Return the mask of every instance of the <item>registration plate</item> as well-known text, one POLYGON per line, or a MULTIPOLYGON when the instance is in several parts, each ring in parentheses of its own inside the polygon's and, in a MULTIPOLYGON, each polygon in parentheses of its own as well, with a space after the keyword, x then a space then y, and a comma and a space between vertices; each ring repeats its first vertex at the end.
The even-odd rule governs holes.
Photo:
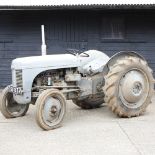
POLYGON ((22 88, 18 87, 13 87, 12 85, 10 86, 9 87, 9 92, 11 92, 16 95, 21 95, 23 93, 22 88))

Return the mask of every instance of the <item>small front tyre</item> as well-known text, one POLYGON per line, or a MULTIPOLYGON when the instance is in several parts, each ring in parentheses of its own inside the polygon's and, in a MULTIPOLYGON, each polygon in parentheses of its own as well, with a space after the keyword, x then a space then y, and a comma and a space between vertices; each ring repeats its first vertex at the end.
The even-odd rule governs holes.
POLYGON ((36 121, 39 126, 43 129, 46 130, 51 130, 60 127, 62 121, 64 117, 66 110, 66 100, 63 94, 58 90, 52 89, 48 89, 50 90, 44 90, 39 96, 36 102, 37 107, 36 112, 36 121))
POLYGON ((9 92, 9 91, 8 87, 7 87, 3 90, 0 104, 0 108, 1 112, 5 118, 11 118, 20 117, 25 115, 29 108, 29 104, 18 104, 13 98, 13 93, 9 92))

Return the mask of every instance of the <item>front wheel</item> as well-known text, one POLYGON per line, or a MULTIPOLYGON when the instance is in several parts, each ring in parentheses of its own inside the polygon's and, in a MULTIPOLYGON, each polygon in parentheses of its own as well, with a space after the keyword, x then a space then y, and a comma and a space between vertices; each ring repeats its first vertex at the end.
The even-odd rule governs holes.
POLYGON ((132 117, 141 115, 146 109, 150 102, 153 94, 153 78, 152 71, 149 67, 146 61, 143 60, 139 58, 131 56, 128 56, 123 59, 117 60, 115 64, 112 65, 114 66, 110 66, 108 74, 105 77, 105 85, 103 89, 105 94, 105 100, 112 111, 116 114, 121 117, 132 117))
POLYGON ((0 107, 1 112, 5 118, 13 118, 23 116, 25 115, 29 108, 29 104, 18 104, 13 98, 13 94, 10 92, 9 91, 8 87, 7 87, 3 90, 1 98, 0 107))
POLYGON ((66 108, 66 100, 63 94, 58 90, 53 89, 49 89, 42 92, 39 96, 36 102, 37 107, 36 112, 36 121, 39 126, 43 129, 45 130, 49 130, 54 129, 60 126, 65 114, 66 108))

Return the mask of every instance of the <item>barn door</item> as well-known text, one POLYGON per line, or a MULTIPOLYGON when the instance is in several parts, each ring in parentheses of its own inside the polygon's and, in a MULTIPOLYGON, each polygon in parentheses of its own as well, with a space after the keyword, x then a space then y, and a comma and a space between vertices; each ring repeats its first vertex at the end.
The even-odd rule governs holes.
POLYGON ((87 22, 85 17, 83 17, 75 15, 65 14, 66 15, 56 16, 52 17, 52 19, 48 26, 47 35, 47 44, 48 50, 47 48, 48 54, 57 53, 64 53, 67 48, 69 48, 81 50, 87 50, 88 33, 87 32, 87 22))

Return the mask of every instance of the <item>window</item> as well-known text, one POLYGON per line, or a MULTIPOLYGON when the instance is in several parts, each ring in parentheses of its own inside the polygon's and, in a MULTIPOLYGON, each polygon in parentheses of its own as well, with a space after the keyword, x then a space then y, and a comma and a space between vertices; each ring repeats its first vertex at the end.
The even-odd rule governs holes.
POLYGON ((101 30, 101 39, 103 40, 107 40, 111 39, 109 40, 118 39, 124 39, 124 18, 107 17, 103 17, 102 19, 101 30))

